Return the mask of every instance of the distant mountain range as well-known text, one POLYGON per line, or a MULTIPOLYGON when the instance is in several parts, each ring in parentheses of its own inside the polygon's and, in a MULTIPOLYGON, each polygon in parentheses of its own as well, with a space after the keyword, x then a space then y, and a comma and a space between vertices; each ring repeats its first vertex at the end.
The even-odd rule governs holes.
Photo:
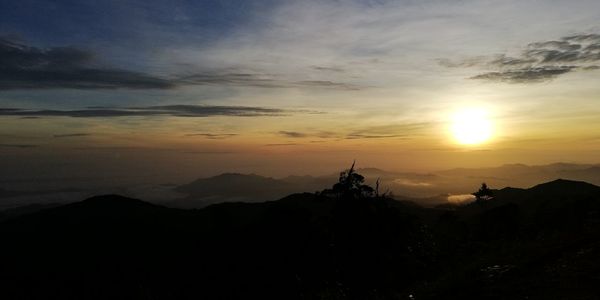
MULTIPOLYGON (((477 189, 481 183, 485 182, 493 188, 501 188, 509 186, 523 188, 531 187, 539 182, 561 179, 580 180, 600 185, 600 166, 596 165, 558 163, 549 165, 529 166, 521 164, 513 164, 490 168, 460 168, 428 173, 396 172, 372 168, 358 169, 358 172, 365 176, 367 183, 373 186, 379 177, 382 191, 388 191, 393 193, 397 199, 416 202, 422 205, 433 206, 447 203, 450 196, 469 194, 477 189)), ((203 207, 210 204, 222 202, 258 202, 278 199, 288 194, 305 191, 317 191, 332 185, 338 178, 338 174, 333 174, 321 176, 290 176, 278 179, 252 174, 240 174, 228 173, 212 177, 199 179, 193 182, 175 188, 175 191, 188 196, 165 204, 184 208, 203 207)))
MULTIPOLYGON (((104 186, 100 188, 92 188, 77 186, 71 188, 28 190, 17 190, 4 186, 0 186, 0 210, 31 204, 63 203, 72 202, 93 195, 111 193, 146 199, 152 202, 180 208, 200 208, 211 204, 225 202, 259 202, 279 199, 289 194, 308 191, 313 192, 329 187, 338 180, 338 173, 317 176, 305 175, 301 176, 295 175, 279 178, 274 178, 253 174, 226 173, 212 177, 201 178, 182 185, 172 184, 138 184, 134 186, 104 186)), ((549 165, 531 166, 520 164, 512 164, 488 168, 461 168, 424 173, 391 171, 374 168, 362 168, 357 171, 365 176, 367 185, 375 186, 375 181, 380 178, 380 192, 391 191, 396 199, 415 202, 430 207, 457 202, 470 201, 469 194, 476 190, 485 181, 491 188, 498 189, 506 187, 528 188, 538 183, 560 179, 583 181, 600 185, 600 165, 584 164, 554 163, 549 165)))
MULTIPOLYGON (((596 299, 600 279, 597 275, 600 270, 600 187, 584 182, 565 180, 555 180, 528 188, 504 188, 493 191, 494 199, 457 206, 424 208, 409 202, 377 197, 351 199, 330 197, 315 193, 292 194, 276 201, 257 203, 222 203, 195 210, 174 209, 116 195, 101 196, 61 206, 25 208, 0 218, 0 235, 4 244, 0 248, 0 289, 4 299, 249 299, 596 299)), ((273 184, 282 189, 288 188, 278 180, 229 174, 217 178, 231 182, 273 184)), ((217 181, 212 189, 196 189, 195 183, 181 188, 188 192, 223 193, 227 186, 219 186, 217 181)))
POLYGON ((291 176, 281 179, 277 179, 250 174, 226 173, 217 176, 206 178, 198 179, 188 184, 179 186, 174 189, 177 192, 189 195, 184 198, 165 203, 171 206, 186 208, 203 207, 210 204, 225 202, 261 202, 278 199, 290 194, 306 191, 317 191, 333 184, 334 179, 329 177, 321 178, 309 176, 291 176))

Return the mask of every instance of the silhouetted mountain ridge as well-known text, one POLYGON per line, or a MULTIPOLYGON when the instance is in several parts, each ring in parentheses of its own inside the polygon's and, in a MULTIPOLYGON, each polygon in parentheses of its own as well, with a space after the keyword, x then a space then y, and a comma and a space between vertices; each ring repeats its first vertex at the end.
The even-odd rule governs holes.
POLYGON ((589 193, 600 192, 600 187, 586 182, 580 181, 571 180, 563 179, 557 179, 552 181, 540 184, 530 188, 531 191, 541 193, 589 193))
POLYGON ((4 244, 0 249, 0 256, 12 258, 2 262, 0 286, 6 299, 58 299, 73 298, 104 299, 116 297, 166 299, 228 298, 299 299, 313 298, 358 299, 421 299, 476 298, 481 299, 518 298, 525 294, 531 299, 565 298, 588 299, 595 297, 599 281, 592 276, 600 266, 600 188, 587 183, 561 179, 537 185, 527 189, 509 188, 494 191, 494 199, 448 209, 423 208, 410 203, 368 194, 348 193, 348 186, 342 185, 317 193, 293 193, 279 200, 259 203, 222 203, 195 210, 169 208, 118 195, 106 195, 89 198, 84 201, 42 210, 0 222, 0 231, 4 244))
MULTIPOLYGON (((485 181, 492 187, 510 186, 524 188, 542 182, 552 181, 558 178, 564 178, 570 180, 590 182, 594 184, 600 184, 600 167, 594 165, 559 163, 546 165, 532 166, 521 164, 508 164, 498 167, 476 168, 459 168, 434 172, 421 173, 388 171, 377 168, 363 168, 356 170, 366 177, 366 182, 372 186, 379 177, 381 189, 393 192, 399 199, 411 201, 430 207, 442 204, 448 204, 448 197, 454 195, 463 195, 472 192, 473 187, 485 181), (444 198, 439 195, 449 195, 444 198)), ((333 173, 321 176, 299 175, 291 175, 280 179, 251 174, 228 173, 212 177, 199 179, 175 189, 187 197, 174 201, 171 205, 186 208, 197 208, 220 202, 258 202, 275 200, 292 193, 320 190, 332 184, 338 179, 338 174, 333 173)))

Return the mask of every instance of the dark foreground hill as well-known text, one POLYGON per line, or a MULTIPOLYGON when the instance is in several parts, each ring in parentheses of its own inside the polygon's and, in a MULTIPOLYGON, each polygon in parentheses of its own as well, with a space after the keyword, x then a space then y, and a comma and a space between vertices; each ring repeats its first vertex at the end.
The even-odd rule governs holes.
POLYGON ((0 291, 3 299, 335 299, 597 299, 600 282, 600 188, 581 182, 555 181, 528 189, 506 189, 495 191, 495 199, 452 209, 427 209, 377 196, 366 188, 357 193, 334 189, 315 194, 295 194, 277 201, 261 203, 225 203, 198 210, 172 209, 114 195, 95 197, 84 201, 11 218, 0 223, 0 291))

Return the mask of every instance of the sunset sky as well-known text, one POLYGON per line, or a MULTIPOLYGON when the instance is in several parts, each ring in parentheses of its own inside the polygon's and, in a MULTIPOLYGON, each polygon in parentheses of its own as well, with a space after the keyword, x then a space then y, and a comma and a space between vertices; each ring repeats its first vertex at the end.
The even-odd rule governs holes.
POLYGON ((51 178, 157 178, 175 181, 233 171, 275 176, 332 173, 357 159, 360 166, 396 170, 424 171, 458 167, 494 166, 509 163, 542 164, 554 162, 599 163, 600 155, 600 0, 566 1, 482 1, 478 0, 448 1, 265 1, 232 0, 212 1, 19 1, 0 1, 0 180, 45 180, 51 178))

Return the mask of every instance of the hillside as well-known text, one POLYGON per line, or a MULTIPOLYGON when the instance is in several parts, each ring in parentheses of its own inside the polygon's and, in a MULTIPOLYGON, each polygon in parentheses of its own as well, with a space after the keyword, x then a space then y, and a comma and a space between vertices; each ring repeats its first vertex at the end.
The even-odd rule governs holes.
POLYGON ((429 209, 380 197, 331 197, 327 192, 294 194, 275 201, 259 203, 223 203, 196 210, 173 209, 115 195, 95 197, 83 201, 10 218, 0 223, 0 234, 3 239, 0 255, 11 258, 0 262, 0 286, 6 299, 105 299, 109 298, 194 299, 200 298, 355 299, 429 299, 467 298, 492 299, 593 299, 600 281, 595 276, 600 269, 600 187, 581 182, 558 180, 525 189, 505 189, 494 191, 495 198, 484 203, 474 203, 449 209, 429 209))

